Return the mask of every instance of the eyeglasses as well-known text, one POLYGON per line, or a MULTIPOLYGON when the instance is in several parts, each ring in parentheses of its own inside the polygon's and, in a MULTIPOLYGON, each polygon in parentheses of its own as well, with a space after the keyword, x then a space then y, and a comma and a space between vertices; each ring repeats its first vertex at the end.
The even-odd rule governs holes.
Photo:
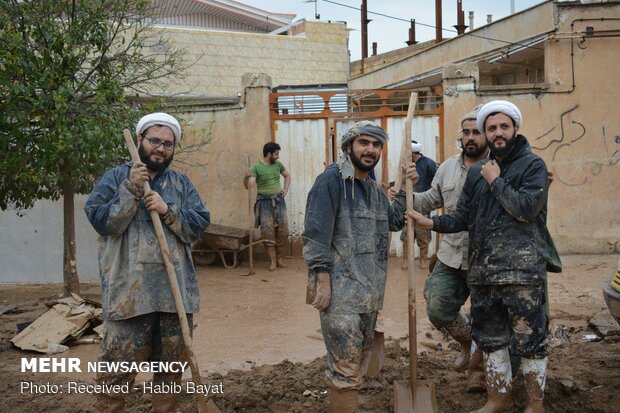
POLYGON ((166 150, 170 150, 174 148, 175 143, 170 141, 164 141, 158 138, 150 138, 146 137, 145 139, 149 141, 149 142, 155 149, 162 145, 163 145, 166 150))

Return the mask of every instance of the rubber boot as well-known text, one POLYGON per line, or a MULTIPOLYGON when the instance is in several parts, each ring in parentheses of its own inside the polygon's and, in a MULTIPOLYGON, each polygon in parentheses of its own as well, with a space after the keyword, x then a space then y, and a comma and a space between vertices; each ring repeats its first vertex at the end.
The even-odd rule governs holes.
POLYGON ((330 404, 330 412, 335 413, 353 413, 356 411, 358 404, 358 391, 354 389, 342 389, 328 388, 328 393, 330 404))
POLYGON ((465 371, 468 367, 470 363, 470 355, 472 339, 471 336, 471 326, 467 317, 463 313, 459 313, 455 319, 449 324, 445 326, 446 329, 453 339, 459 343, 461 347, 461 352, 458 354, 454 364, 454 369, 457 371, 465 371))
POLYGON ((482 408, 474 411, 474 413, 495 413, 509 411, 513 408, 513 404, 511 392, 512 390, 512 376, 509 352, 507 347, 494 352, 488 353, 484 352, 484 359, 487 390, 487 402, 482 408))
POLYGON ((521 357, 521 365, 524 378, 527 400, 527 404, 524 413, 543 413, 544 411, 543 403, 544 395, 544 389, 546 380, 547 364, 548 359, 546 357, 542 359, 530 359, 521 357))
POLYGON ((427 269, 429 265, 428 254, 428 246, 420 248, 420 268, 425 269, 427 269))
POLYGON ((402 259, 401 264, 401 269, 403 270, 407 270, 408 268, 408 250, 407 241, 403 241, 402 259))
POLYGON ((274 245, 270 245, 266 247, 266 249, 270 260, 270 264, 268 268, 269 271, 275 271, 277 267, 276 252, 276 248, 274 245))
POLYGON ((486 387, 483 363, 483 354, 482 349, 479 348, 473 339, 471 345, 470 360, 468 369, 467 388, 467 392, 471 393, 478 392, 482 392, 486 391, 486 387))

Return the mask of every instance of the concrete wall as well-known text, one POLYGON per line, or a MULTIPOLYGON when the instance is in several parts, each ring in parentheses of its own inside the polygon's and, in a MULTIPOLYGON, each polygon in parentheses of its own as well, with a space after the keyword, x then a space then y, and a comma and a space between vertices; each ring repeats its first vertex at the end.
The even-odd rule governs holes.
POLYGON ((217 109, 200 107, 194 107, 179 115, 188 123, 187 128, 189 143, 201 137, 201 131, 210 131, 212 142, 200 151, 182 157, 186 164, 175 164, 176 169, 180 169, 188 175, 211 212, 212 223, 227 225, 243 228, 248 227, 248 195, 243 186, 243 175, 248 166, 248 156, 253 163, 262 158, 262 146, 271 139, 271 132, 269 112, 269 98, 271 79, 265 75, 246 75, 243 79, 246 89, 240 105, 217 109))
MULTIPOLYGON (((546 161, 548 168, 555 173, 556 178, 550 189, 548 221, 549 228, 560 251, 567 253, 620 253, 620 195, 620 120, 614 108, 615 102, 620 101, 620 85, 615 78, 620 66, 620 54, 608 52, 620 49, 620 37, 592 38, 577 46, 580 38, 572 39, 567 35, 571 30, 570 23, 577 18, 600 20, 576 23, 574 31, 584 31, 586 26, 593 26, 595 30, 620 29, 620 21, 602 23, 601 17, 620 16, 620 4, 603 6, 557 7, 558 36, 545 43, 545 80, 550 89, 537 94, 516 90, 497 91, 492 96, 482 92, 475 94, 469 80, 452 80, 444 82, 446 157, 458 152, 453 143, 458 135, 461 117, 477 104, 496 99, 505 99, 514 102, 522 111, 524 122, 520 132, 526 136, 536 152, 546 161), (571 59, 571 41, 574 42, 574 59, 571 59), (574 63, 575 87, 573 91, 572 67, 574 63)), ((476 77, 476 69, 469 64, 458 65, 464 74, 476 77)), ((444 67, 444 78, 454 71, 455 66, 444 67)))
MULTIPOLYGON (((34 207, 19 214, 12 210, 0 211, 0 283, 15 282, 63 282, 63 210, 62 201, 41 200, 35 203, 34 207)), ((97 235, 86 218, 83 208, 86 200, 86 196, 77 196, 75 200, 77 267, 81 281, 90 281, 99 279, 97 256, 97 235)))
POLYGON ((346 83, 348 79, 348 33, 345 23, 302 22, 304 34, 297 36, 267 35, 263 34, 166 28, 162 29, 164 35, 172 39, 180 47, 186 49, 187 62, 195 62, 188 72, 189 76, 185 80, 172 82, 165 87, 166 93, 181 93, 196 96, 230 96, 242 92, 240 81, 243 74, 248 72, 268 74, 272 79, 274 86, 346 83))

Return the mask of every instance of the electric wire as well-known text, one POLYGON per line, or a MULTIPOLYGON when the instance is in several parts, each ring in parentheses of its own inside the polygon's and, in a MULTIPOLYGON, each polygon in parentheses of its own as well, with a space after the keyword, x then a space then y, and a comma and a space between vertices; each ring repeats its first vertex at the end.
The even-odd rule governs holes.
MULTIPOLYGON (((517 46, 539 50, 545 50, 539 47, 526 45, 521 43, 508 41, 489 37, 471 33, 472 32, 468 32, 461 35, 465 37, 465 35, 478 38, 503 43, 512 46, 517 46)), ((407 22, 411 22, 411 20, 389 15, 383 13, 367 10, 367 13, 399 21, 407 22)), ((357 11, 361 11, 361 8, 345 4, 340 3, 332 0, 320 0, 324 2, 332 4, 355 10, 357 11)), ((430 24, 418 22, 417 20, 414 20, 414 24, 430 28, 436 28, 436 26, 430 24)), ((446 32, 457 33, 457 31, 451 29, 441 28, 441 30, 446 32)))

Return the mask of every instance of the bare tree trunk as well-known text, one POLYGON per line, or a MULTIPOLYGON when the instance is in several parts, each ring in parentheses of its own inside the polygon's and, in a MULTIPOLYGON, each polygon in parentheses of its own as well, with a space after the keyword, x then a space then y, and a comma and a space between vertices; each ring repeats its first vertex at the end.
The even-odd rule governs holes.
POLYGON ((63 233, 64 252, 63 255, 63 267, 64 295, 67 296, 72 292, 79 293, 80 289, 80 284, 77 269, 75 226, 74 199, 74 188, 71 176, 70 163, 65 160, 63 167, 63 233))

